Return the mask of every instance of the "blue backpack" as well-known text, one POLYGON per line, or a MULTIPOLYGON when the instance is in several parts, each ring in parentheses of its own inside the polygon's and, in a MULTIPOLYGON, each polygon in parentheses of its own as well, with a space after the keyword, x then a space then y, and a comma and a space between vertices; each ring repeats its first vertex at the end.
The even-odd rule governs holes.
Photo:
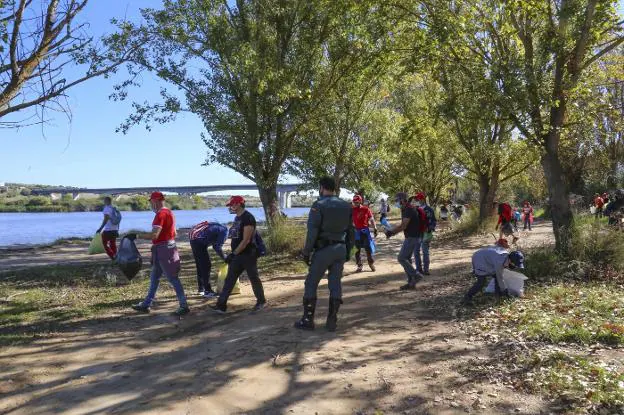
POLYGON ((254 238, 254 242, 253 242, 256 247, 257 251, 257 255, 258 257, 265 256, 267 253, 267 249, 265 244, 262 238, 259 233, 256 230, 254 238))

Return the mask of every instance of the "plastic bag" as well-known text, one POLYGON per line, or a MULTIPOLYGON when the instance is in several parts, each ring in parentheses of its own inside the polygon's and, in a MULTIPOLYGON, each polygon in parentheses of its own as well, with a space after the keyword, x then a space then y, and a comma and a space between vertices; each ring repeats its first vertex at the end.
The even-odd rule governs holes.
POLYGON ((116 258, 115 257, 118 266, 124 275, 130 280, 134 278, 140 270, 142 266, 142 258, 138 250, 134 241, 126 237, 122 237, 119 248, 116 258))
MULTIPOLYGON (((218 270, 217 275, 216 293, 221 293, 223 288, 228 271, 228 264, 223 264, 218 270)), ((235 285, 232 290, 231 295, 240 294, 240 287, 238 279, 235 285)))
POLYGON ((525 275, 518 272, 512 271, 508 269, 503 269, 503 279, 510 295, 518 297, 522 297, 524 294, 524 281, 528 279, 525 275))
POLYGON ((92 239, 88 248, 88 253, 89 255, 100 254, 105 253, 104 245, 103 244, 102 237, 100 233, 96 233, 92 239))

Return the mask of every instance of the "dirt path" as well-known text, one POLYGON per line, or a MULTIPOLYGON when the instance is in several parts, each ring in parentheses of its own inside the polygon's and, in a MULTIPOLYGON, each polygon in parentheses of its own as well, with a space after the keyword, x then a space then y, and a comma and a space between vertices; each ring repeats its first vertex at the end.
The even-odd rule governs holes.
MULTIPOLYGON (((537 397, 521 394, 505 385, 467 378, 465 368, 489 356, 489 349, 459 330, 456 320, 458 300, 472 281, 468 276, 470 256, 475 249, 491 242, 491 238, 473 237, 436 247, 432 253, 432 275, 424 280, 413 293, 397 290, 405 278, 395 259, 401 240, 381 241, 377 272, 345 275, 344 281, 344 300, 337 333, 328 333, 322 328, 327 309, 327 290, 325 282, 320 287, 316 332, 300 332, 291 326, 300 315, 304 275, 286 275, 265 280, 265 288, 272 307, 256 315, 248 314, 253 302, 250 286, 243 283, 243 294, 232 298, 229 315, 221 316, 210 313, 205 302, 195 298, 191 303, 193 313, 179 322, 168 315, 175 305, 170 301, 160 301, 150 315, 135 315, 129 312, 93 321, 77 322, 57 336, 25 346, 6 348, 0 351, 0 414, 111 414, 116 413, 149 414, 373 414, 380 410, 383 414, 520 413, 535 414, 549 412, 548 404, 537 397)), ((551 230, 547 225, 539 225, 521 244, 542 244, 548 241, 551 230)), ((354 264, 348 264, 347 273, 354 271, 354 264)))

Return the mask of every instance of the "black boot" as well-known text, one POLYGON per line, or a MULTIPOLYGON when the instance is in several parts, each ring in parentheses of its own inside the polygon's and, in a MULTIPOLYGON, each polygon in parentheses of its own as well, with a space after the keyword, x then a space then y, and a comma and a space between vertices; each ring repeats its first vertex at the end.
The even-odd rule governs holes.
POLYGON ((337 316, 341 303, 342 305, 342 299, 330 298, 329 303, 329 309, 326 324, 326 329, 331 332, 335 331, 337 326, 337 316))
POLYGON ((312 299, 303 298, 303 309, 304 307, 303 317, 299 320, 295 322, 294 327, 299 329, 306 330, 314 330, 314 317, 317 299, 318 298, 310 298, 312 299))

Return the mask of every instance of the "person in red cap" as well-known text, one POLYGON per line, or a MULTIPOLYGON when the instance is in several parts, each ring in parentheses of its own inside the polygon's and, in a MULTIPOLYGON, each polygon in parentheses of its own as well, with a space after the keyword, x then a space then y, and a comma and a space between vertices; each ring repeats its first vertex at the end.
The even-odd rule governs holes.
POLYGON ((260 279, 257 266, 258 252, 258 248, 255 243, 256 223, 256 219, 250 212, 245 209, 245 199, 241 196, 232 196, 226 205, 231 213, 236 215, 235 220, 229 231, 229 237, 231 240, 231 253, 226 257, 225 261, 229 266, 222 290, 215 305, 210 306, 212 310, 222 314, 226 312, 228 299, 238 279, 244 270, 248 277, 257 301, 253 309, 254 312, 261 310, 266 307, 267 303, 265 297, 262 283, 260 279))
POLYGON ((172 211, 165 206, 165 197, 161 192, 156 191, 151 194, 150 199, 152 210, 155 214, 152 224, 152 232, 127 235, 132 239, 152 239, 152 253, 150 283, 149 291, 144 301, 131 307, 136 311, 149 312, 153 300, 156 294, 161 276, 165 275, 174 289, 179 303, 179 307, 175 314, 181 316, 190 312, 183 287, 179 278, 180 264, 180 258, 175 241, 176 233, 175 217, 172 211))
POLYGON ((375 271, 374 260, 374 242, 369 229, 370 225, 374 230, 374 236, 376 237, 378 232, 373 214, 369 207, 363 205, 363 198, 359 195, 355 195, 352 200, 353 205, 352 210, 353 223, 355 228, 355 244, 356 248, 355 255, 357 266, 356 272, 362 272, 363 266, 361 255, 361 249, 364 248, 367 256, 368 265, 373 272, 375 271))

